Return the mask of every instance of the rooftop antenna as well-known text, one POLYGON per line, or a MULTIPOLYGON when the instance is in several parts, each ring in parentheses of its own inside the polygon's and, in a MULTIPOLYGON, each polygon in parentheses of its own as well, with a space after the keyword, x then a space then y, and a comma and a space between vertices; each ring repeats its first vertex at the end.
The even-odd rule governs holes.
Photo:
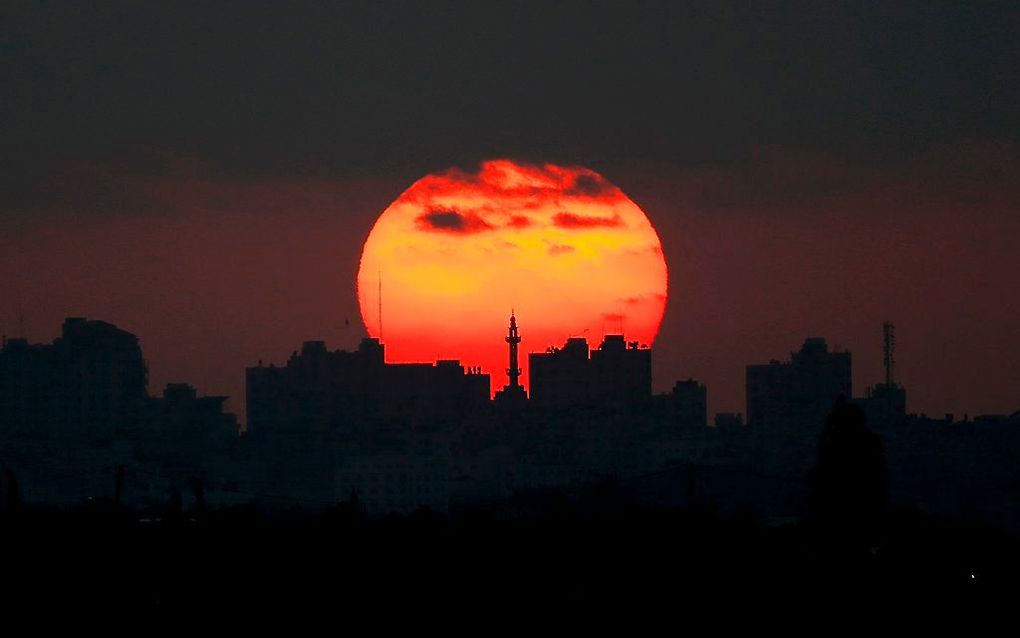
POLYGON ((895 329, 893 324, 887 321, 883 325, 883 360, 885 371, 885 384, 891 386, 894 382, 894 371, 895 361, 894 357, 895 345, 895 329))
POLYGON ((383 342, 383 315, 382 310, 383 306, 382 297, 382 282, 381 267, 378 273, 378 319, 379 337, 379 341, 383 342))

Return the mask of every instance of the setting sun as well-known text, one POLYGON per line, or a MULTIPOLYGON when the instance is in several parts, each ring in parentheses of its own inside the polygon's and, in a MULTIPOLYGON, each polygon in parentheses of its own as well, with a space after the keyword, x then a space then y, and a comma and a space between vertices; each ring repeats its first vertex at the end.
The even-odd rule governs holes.
POLYGON ((593 171, 584 168, 521 164, 506 159, 484 162, 476 173, 453 169, 420 178, 381 214, 364 245, 358 276, 358 295, 362 317, 368 332, 386 343, 389 362, 459 359, 466 365, 481 365, 497 388, 505 383, 506 345, 503 340, 511 308, 516 312, 522 336, 521 352, 526 353, 562 345, 569 336, 586 336, 596 347, 604 333, 624 333, 628 340, 652 345, 663 315, 667 293, 667 270, 658 236, 644 212, 618 188, 593 171))

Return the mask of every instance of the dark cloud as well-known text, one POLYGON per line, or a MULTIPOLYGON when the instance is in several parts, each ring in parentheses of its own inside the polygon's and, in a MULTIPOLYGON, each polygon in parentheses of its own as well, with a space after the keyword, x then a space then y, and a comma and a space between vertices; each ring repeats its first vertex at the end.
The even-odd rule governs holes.
POLYGON ((423 214, 416 218, 416 225, 419 230, 430 232, 438 232, 456 234, 472 234, 490 230, 494 227, 474 213, 463 213, 450 209, 435 209, 423 214))
POLYGON ((651 295, 643 295, 623 297, 617 299, 618 302, 629 306, 637 306, 646 303, 658 301, 659 302, 666 302, 666 295, 660 294, 653 294, 651 295))
POLYGON ((614 179, 647 210, 666 206, 713 215, 761 215, 784 220, 840 211, 857 216, 887 216, 892 209, 898 217, 920 208, 949 204, 974 212, 993 209, 985 204, 994 200, 1017 201, 1020 179, 1020 143, 973 143, 942 146, 920 155, 885 159, 880 162, 841 161, 834 152, 823 153, 773 146, 757 147, 745 161, 685 169, 672 164, 637 162, 614 170, 614 179))
POLYGON ((551 255, 557 255, 575 252, 576 249, 572 246, 561 244, 554 244, 549 247, 548 252, 551 255))
POLYGON ((600 227, 619 227, 623 226, 623 220, 617 215, 610 217, 593 217, 578 215, 571 213, 559 213, 554 216, 553 221, 554 225, 560 228, 567 229, 595 228, 600 227))
POLYGON ((612 192, 615 190, 612 184, 608 182, 600 176, 591 174, 582 174, 577 176, 572 185, 565 191, 567 195, 590 197, 598 197, 612 192))
POLYGON ((282 11, 276 3, 164 3, 43 3, 14 1, 4 13, 0 81, 10 89, 0 103, 0 162, 7 166, 48 164, 55 157, 102 158, 117 144, 145 142, 204 159, 226 172, 249 174, 318 171, 345 176, 402 172, 412 176, 497 155, 600 166, 635 157, 688 164, 739 159, 757 142, 840 150, 842 154, 888 157, 965 139, 1018 139, 1020 124, 1017 33, 1020 11, 1018 3, 933 3, 914 0, 863 6, 858 3, 552 3, 470 3, 453 10, 437 10, 429 3, 394 2, 301 4, 282 11))

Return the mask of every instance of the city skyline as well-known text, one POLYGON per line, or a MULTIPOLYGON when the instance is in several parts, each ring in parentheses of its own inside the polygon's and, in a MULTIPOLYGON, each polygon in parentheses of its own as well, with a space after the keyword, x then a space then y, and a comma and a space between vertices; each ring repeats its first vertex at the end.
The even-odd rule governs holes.
MULTIPOLYGON (((365 336, 356 350, 329 350, 323 341, 306 341, 284 362, 262 361, 245 369, 247 421, 243 426, 225 404, 226 397, 204 393, 190 383, 167 383, 161 395, 149 390, 147 361, 137 336, 103 320, 69 317, 61 324, 61 336, 48 345, 9 338, 0 349, 0 450, 5 460, 5 507, 27 500, 39 506, 73 506, 112 492, 115 502, 137 508, 174 506, 185 489, 193 495, 191 507, 200 510, 246 504, 273 509, 288 504, 318 509, 354 500, 375 517, 427 508, 442 512, 510 501, 524 489, 582 490, 599 476, 614 477, 649 493, 643 498, 660 508, 692 503, 695 488, 728 509, 751 502, 771 517, 804 516, 805 488, 810 488, 812 463, 833 422, 838 424, 837 450, 860 436, 878 478, 888 471, 895 500, 933 512, 958 512, 961 501, 943 488, 947 479, 982 504, 983 511, 1008 527, 1020 524, 1000 500, 1008 491, 985 491, 988 485, 1008 485, 1015 472, 1012 444, 1019 434, 1020 409, 1007 414, 921 415, 908 411, 910 390, 895 381, 895 327, 883 323, 884 380, 862 391, 852 384, 852 354, 809 336, 789 359, 745 366, 747 415, 707 412, 708 387, 692 378, 678 379, 668 393, 653 393, 651 377, 652 350, 609 333, 592 349, 584 337, 570 337, 563 347, 527 354, 532 383, 529 390, 518 384, 520 331, 512 313, 505 338, 508 383, 491 399, 492 377, 480 368, 452 360, 418 363, 388 363, 384 343, 365 336), (677 501, 676 476, 685 465, 708 475, 686 477, 687 500, 677 501), (760 477, 782 482, 762 491, 760 477)), ((860 470, 851 453, 847 472, 860 470)))
MULTIPOLYGON (((882 393, 884 387, 907 388, 910 402, 914 391, 897 376, 893 377, 893 350, 896 338, 892 336, 893 324, 886 322, 881 325, 884 374, 854 373, 851 358, 854 351, 837 345, 831 351, 833 356, 845 357, 846 387, 832 392, 832 396, 842 395, 850 399, 865 401, 875 389, 882 393)), ((462 373, 473 374, 486 379, 489 400, 499 401, 501 393, 516 396, 519 391, 523 401, 531 403, 531 390, 524 384, 517 385, 510 375, 511 367, 493 371, 463 360, 440 356, 431 361, 409 362, 381 359, 388 365, 404 366, 408 368, 451 364, 459 367, 462 373), (517 391, 506 391, 512 386, 519 387, 517 391)), ((712 426, 712 415, 739 415, 747 425, 756 425, 752 412, 750 394, 752 383, 752 370, 759 370, 764 373, 779 366, 790 364, 787 353, 795 362, 798 356, 797 349, 791 349, 786 353, 780 353, 764 362, 747 362, 740 365, 741 372, 747 372, 742 387, 744 401, 738 410, 712 409, 710 385, 706 407, 706 425, 712 426)), ((232 412, 238 415, 240 423, 247 425, 247 391, 237 395, 228 395, 212 391, 193 379, 177 379, 151 382, 152 372, 146 356, 146 386, 153 397, 157 396, 153 390, 164 386, 168 389, 183 385, 195 387, 202 395, 217 398, 232 412)), ((584 361, 588 361, 589 343, 587 335, 568 336, 561 345, 551 345, 539 350, 524 350, 528 363, 527 367, 517 369, 516 376, 521 376, 521 370, 531 371, 536 361, 560 353, 567 354, 583 343, 584 361)), ((662 379, 653 384, 654 357, 649 356, 646 395, 665 395, 675 390, 675 386, 686 382, 705 381, 695 374, 666 381, 662 379)), ((983 415, 1007 415, 1015 413, 1015 408, 999 411, 968 410, 961 413, 928 413, 908 402, 904 413, 940 419, 945 415, 960 418, 983 415)), ((319 340, 304 340, 302 348, 293 349, 290 354, 291 359, 310 347, 341 354, 352 353, 364 348, 367 342, 375 342, 385 352, 385 342, 366 336, 357 348, 329 350, 327 342, 319 340)), ((501 340, 509 347, 510 362, 517 360, 518 344, 525 343, 526 332, 518 333, 515 314, 510 314, 510 334, 501 340)), ((642 350, 651 355, 655 350, 646 344, 626 341, 626 334, 607 332, 599 337, 599 349, 616 339, 627 349, 642 350)), ((803 339, 801 354, 808 348, 820 346, 825 353, 829 343, 825 337, 810 336, 803 339)), ((27 345, 46 346, 47 342, 34 342, 17 337, 4 335, 4 345, 23 342, 27 345)), ((271 368, 277 360, 259 358, 256 368, 271 368)), ((68 317, 62 322, 65 326, 85 322, 82 317, 68 317)), ((136 347, 140 347, 141 339, 130 333, 125 333, 135 338, 136 347)), ((118 327, 100 320, 89 322, 118 327)), ((575 368, 568 376, 577 376, 575 368)), ((816 413, 811 420, 816 421, 820 417, 816 413)), ((636 378, 641 385, 640 374, 636 378)))

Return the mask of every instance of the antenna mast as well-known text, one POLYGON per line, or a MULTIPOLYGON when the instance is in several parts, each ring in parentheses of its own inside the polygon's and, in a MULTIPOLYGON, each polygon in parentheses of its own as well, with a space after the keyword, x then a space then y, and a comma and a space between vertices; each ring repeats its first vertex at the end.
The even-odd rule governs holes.
POLYGON ((894 325, 890 322, 883 323, 883 360, 885 371, 885 384, 891 386, 894 382, 894 371, 895 361, 894 357, 895 345, 895 330, 894 325))
POLYGON ((383 317, 382 310, 383 306, 382 297, 382 282, 381 267, 378 274, 378 319, 379 337, 379 341, 383 342, 383 317))

